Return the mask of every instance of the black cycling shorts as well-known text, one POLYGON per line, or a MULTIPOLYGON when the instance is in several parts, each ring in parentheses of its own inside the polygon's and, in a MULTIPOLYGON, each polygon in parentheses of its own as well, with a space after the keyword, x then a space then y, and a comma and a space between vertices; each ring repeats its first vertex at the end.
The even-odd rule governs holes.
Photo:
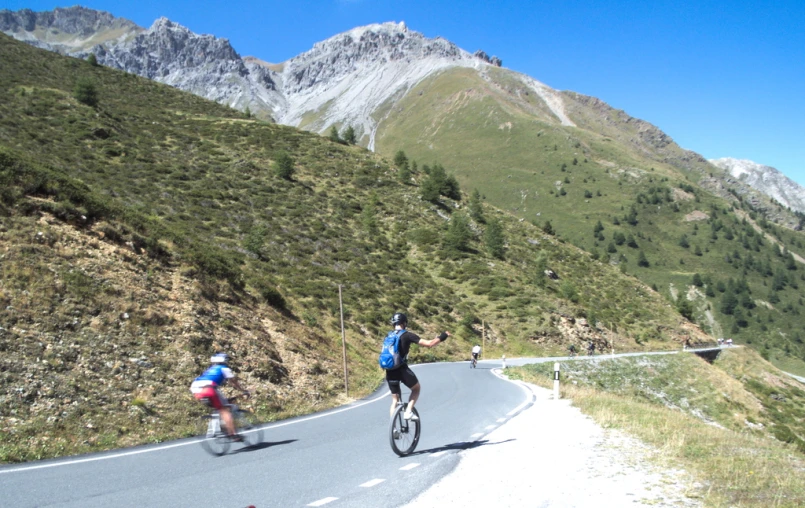
POLYGON ((401 395, 401 391, 400 382, 410 389, 418 383, 418 379, 414 373, 406 363, 396 369, 386 371, 386 377, 387 383, 392 394, 401 395))
POLYGON ((472 353, 472 357, 477 360, 478 358, 479 353, 472 353))

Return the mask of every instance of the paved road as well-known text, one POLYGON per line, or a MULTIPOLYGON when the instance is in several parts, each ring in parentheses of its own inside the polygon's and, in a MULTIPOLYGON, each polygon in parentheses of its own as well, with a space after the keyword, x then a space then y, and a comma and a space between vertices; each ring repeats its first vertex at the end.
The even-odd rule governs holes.
POLYGON ((26 507, 31 506, 89 507, 194 506, 261 507, 274 506, 395 506, 404 504, 455 468, 460 450, 497 444, 486 440, 483 436, 532 403, 532 394, 516 384, 498 378, 491 372, 500 362, 484 361, 471 370, 468 363, 430 364, 414 366, 424 390, 417 406, 422 416, 422 437, 414 455, 399 459, 390 449, 387 435, 389 398, 384 387, 365 400, 334 410, 267 425, 260 444, 217 458, 207 455, 195 441, 183 440, 156 446, 146 446, 58 461, 44 461, 0 468, 0 506, 26 507))

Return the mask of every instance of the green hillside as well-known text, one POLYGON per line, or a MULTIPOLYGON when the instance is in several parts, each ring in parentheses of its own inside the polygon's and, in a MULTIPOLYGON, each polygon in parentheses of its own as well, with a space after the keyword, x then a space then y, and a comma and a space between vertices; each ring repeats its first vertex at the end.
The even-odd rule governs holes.
POLYGON ((202 410, 189 396, 186 388, 214 350, 232 351, 236 368, 256 394, 254 408, 262 419, 273 419, 343 403, 338 287, 342 285, 352 396, 365 394, 377 387, 382 375, 376 365, 377 345, 393 311, 408 311, 415 331, 427 335, 448 327, 456 338, 414 360, 463 359, 472 344, 486 338, 487 356, 559 353, 571 342, 592 341, 617 350, 677 349, 684 340, 709 339, 680 316, 666 299, 631 276, 506 211, 484 205, 478 218, 468 216, 466 198, 421 200, 422 185, 431 177, 419 170, 403 184, 397 168, 375 154, 294 129, 256 121, 240 113, 145 79, 36 49, 0 35, 0 332, 2 403, 0 411, 0 461, 18 461, 187 435, 192 415, 202 410), (502 226, 502 248, 490 249, 484 234, 492 223, 502 226))
POLYGON ((776 225, 770 218, 779 211, 776 206, 762 207, 716 186, 708 173, 715 170, 698 155, 683 150, 657 128, 614 109, 597 99, 564 92, 565 112, 577 127, 561 125, 542 100, 510 71, 492 68, 482 75, 471 69, 450 69, 423 82, 393 106, 395 115, 384 115, 377 139, 378 152, 389 155, 401 150, 420 165, 438 161, 453 173, 465 191, 480 190, 487 202, 541 227, 549 221, 559 237, 591 253, 593 257, 636 277, 665 296, 708 333, 750 345, 779 366, 801 373, 805 372, 805 335, 800 314, 804 309, 799 285, 805 280, 803 233, 776 225), (688 295, 686 303, 678 295, 688 295))

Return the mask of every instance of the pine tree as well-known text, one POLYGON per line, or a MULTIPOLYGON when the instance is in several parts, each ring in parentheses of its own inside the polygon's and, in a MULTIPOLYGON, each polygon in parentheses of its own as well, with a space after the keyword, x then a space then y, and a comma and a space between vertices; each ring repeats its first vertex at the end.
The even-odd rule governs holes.
POLYGON ((94 53, 90 53, 86 59, 88 63, 92 66, 96 67, 99 66, 96 55, 94 53))
POLYGON ((394 164, 397 168, 402 168, 403 166, 408 167, 408 158, 403 150, 399 150, 395 155, 393 160, 394 164))
POLYGON ((495 258, 502 259, 504 254, 504 248, 505 240, 502 226, 498 220, 492 220, 488 225, 484 234, 484 240, 486 248, 490 255, 495 258))
POLYGON ((354 128, 350 125, 348 125, 344 132, 343 139, 345 143, 352 145, 356 144, 356 134, 354 128))
POLYGON ((641 250, 638 255, 638 266, 645 267, 649 267, 650 265, 643 251, 641 250))
POLYGON ((460 212, 454 214, 451 218, 449 223, 447 232, 444 238, 444 242, 445 248, 449 251, 467 251, 469 247, 473 235, 469 225, 469 220, 467 216, 460 212))
POLYGON ((738 304, 738 300, 734 293, 728 288, 724 293, 721 303, 720 310, 723 314, 732 315, 738 304))
POLYGON ((333 125, 330 130, 329 135, 328 137, 330 141, 338 143, 342 143, 342 140, 335 125, 333 125))
POLYGON ((295 169, 293 160, 289 154, 283 151, 284 152, 279 152, 275 155, 273 164, 274 168, 274 173, 279 177, 287 180, 291 180, 295 169))
POLYGON ((91 107, 94 107, 98 105, 98 92, 96 87, 93 82, 85 78, 80 78, 76 83, 73 92, 73 97, 81 103, 91 107))
POLYGON ((476 188, 470 198, 468 207, 470 215, 476 222, 483 223, 486 221, 483 215, 483 210, 481 196, 478 190, 476 188))

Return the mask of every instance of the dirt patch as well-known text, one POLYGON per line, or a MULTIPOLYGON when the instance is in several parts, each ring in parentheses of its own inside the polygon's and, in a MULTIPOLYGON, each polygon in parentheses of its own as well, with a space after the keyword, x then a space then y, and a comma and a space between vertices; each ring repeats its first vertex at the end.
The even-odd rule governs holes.
POLYGON ((687 222, 695 221, 708 220, 710 216, 706 213, 698 210, 696 210, 684 216, 684 220, 687 222))

